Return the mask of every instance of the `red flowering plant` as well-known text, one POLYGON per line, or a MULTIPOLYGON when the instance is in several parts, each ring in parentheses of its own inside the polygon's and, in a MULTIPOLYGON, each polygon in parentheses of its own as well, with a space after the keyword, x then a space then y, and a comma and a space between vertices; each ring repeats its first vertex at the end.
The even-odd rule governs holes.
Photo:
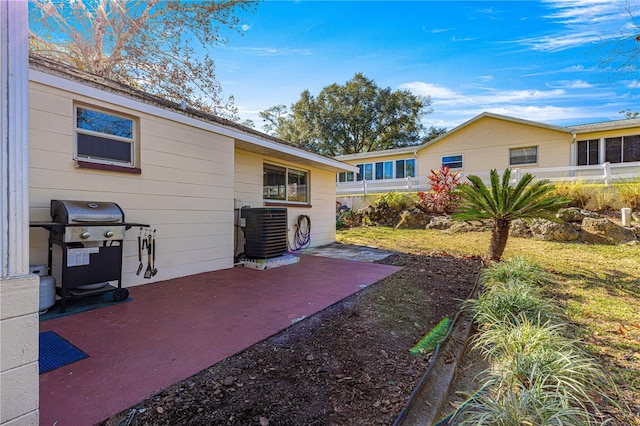
POLYGON ((456 187, 460 184, 461 177, 458 171, 452 172, 448 166, 443 166, 438 170, 431 170, 431 174, 428 178, 432 190, 428 192, 418 192, 419 201, 417 205, 422 211, 433 213, 452 213, 458 207, 459 197, 455 191, 456 187))

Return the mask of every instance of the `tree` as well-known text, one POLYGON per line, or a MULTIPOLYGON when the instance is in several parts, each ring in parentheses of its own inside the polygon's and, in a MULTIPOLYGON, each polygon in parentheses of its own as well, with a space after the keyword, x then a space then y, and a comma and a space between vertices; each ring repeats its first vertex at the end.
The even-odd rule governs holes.
POLYGON ((467 176, 470 184, 458 186, 458 192, 462 201, 461 210, 452 215, 453 220, 468 220, 491 219, 493 222, 491 239, 487 255, 491 260, 500 261, 507 243, 510 225, 513 220, 527 218, 544 218, 554 221, 558 221, 554 214, 569 202, 568 198, 550 195, 555 187, 547 180, 536 181, 532 183, 534 176, 527 172, 514 187, 510 185, 511 169, 505 169, 501 182, 497 172, 494 168, 490 173, 490 189, 486 186, 478 176, 472 175, 467 176))
POLYGON ((105 78, 121 82, 178 103, 183 101, 192 107, 234 120, 239 119, 232 97, 225 98, 215 74, 215 64, 209 53, 215 45, 227 42, 219 33, 220 26, 236 28, 240 22, 235 12, 241 10, 248 11, 255 8, 256 1, 242 0, 203 1, 154 0, 76 0, 72 1, 30 0, 30 50, 32 54, 51 59, 105 78))
POLYGON ((407 90, 393 91, 389 88, 381 88, 361 73, 356 73, 352 79, 343 85, 335 84, 324 87, 316 98, 307 90, 302 92, 299 100, 291 106, 291 114, 284 105, 278 105, 259 113, 266 123, 263 129, 267 132, 311 151, 330 156, 373 151, 421 144, 423 127, 420 123, 421 118, 432 111, 426 109, 431 102, 429 97, 416 96, 407 90))
POLYGON ((426 143, 434 139, 438 138, 438 137, 447 133, 447 129, 445 128, 438 128, 434 126, 430 126, 426 131, 423 141, 423 143, 426 143))

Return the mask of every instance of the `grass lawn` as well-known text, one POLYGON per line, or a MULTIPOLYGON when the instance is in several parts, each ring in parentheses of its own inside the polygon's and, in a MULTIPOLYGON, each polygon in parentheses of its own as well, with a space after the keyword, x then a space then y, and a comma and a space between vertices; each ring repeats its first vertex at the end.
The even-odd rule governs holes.
MULTIPOLYGON (((579 336, 585 341, 590 352, 601 360, 602 365, 610 372, 624 398, 636 413, 640 410, 640 245, 623 246, 590 245, 575 243, 562 243, 510 237, 503 257, 507 259, 516 256, 524 256, 538 263, 557 277, 558 284, 546 290, 564 307, 571 320, 578 326, 579 336)), ((484 255, 489 245, 490 232, 482 232, 450 234, 435 230, 406 230, 383 227, 364 227, 338 231, 337 240, 342 243, 375 246, 382 249, 413 253, 449 253, 455 255, 484 255)))

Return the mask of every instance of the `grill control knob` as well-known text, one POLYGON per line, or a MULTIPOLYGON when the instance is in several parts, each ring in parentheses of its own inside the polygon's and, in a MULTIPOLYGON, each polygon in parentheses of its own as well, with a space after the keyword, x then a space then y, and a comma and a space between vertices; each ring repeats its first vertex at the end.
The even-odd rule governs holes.
POLYGON ((112 238, 114 235, 113 231, 109 230, 105 232, 104 235, 105 238, 112 238))
POLYGON ((91 233, 85 230, 80 233, 79 236, 82 239, 88 239, 90 237, 91 233))

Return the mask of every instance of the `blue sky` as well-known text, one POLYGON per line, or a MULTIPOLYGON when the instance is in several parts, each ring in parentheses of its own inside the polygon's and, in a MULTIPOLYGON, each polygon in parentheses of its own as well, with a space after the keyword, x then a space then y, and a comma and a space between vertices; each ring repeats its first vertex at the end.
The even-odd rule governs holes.
MULTIPOLYGON (((233 95, 242 119, 251 119, 261 128, 259 112, 277 104, 292 105, 306 88, 315 96, 326 86, 333 83, 343 84, 360 71, 379 86, 410 90, 416 94, 431 96, 433 112, 425 117, 424 125, 451 128, 485 111, 559 125, 580 124, 624 118, 620 110, 640 111, 640 75, 615 75, 606 64, 599 63, 604 57, 600 39, 618 35, 631 20, 624 1, 603 0, 493 1, 280 1, 268 0, 259 4, 255 12, 243 16, 242 34, 227 31, 228 44, 216 47, 217 74, 226 95, 233 95)), ((640 0, 632 0, 629 7, 640 22, 640 0)))

